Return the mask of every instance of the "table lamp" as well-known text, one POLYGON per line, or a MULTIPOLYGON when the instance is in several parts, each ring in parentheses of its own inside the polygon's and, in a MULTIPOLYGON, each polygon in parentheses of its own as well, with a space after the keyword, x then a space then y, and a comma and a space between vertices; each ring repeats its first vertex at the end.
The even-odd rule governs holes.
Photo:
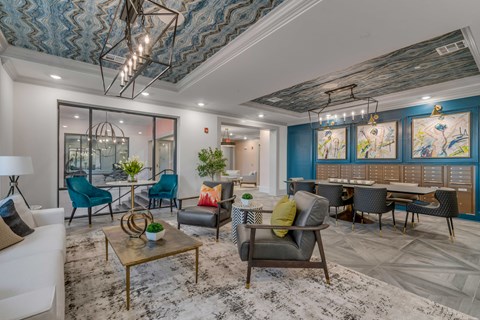
POLYGON ((15 193, 15 188, 25 201, 26 205, 30 208, 29 204, 28 204, 18 186, 19 176, 29 174, 33 174, 33 167, 31 157, 23 156, 0 156, 0 176, 9 176, 10 182, 10 188, 7 197, 15 193))

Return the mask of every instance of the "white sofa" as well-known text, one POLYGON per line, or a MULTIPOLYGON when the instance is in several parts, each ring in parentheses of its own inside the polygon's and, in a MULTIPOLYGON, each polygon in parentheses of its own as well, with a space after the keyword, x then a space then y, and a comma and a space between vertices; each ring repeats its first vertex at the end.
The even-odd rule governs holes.
POLYGON ((9 199, 14 200, 15 207, 20 216, 30 227, 36 229, 33 233, 25 237, 24 240, 0 251, 0 316, 1 320, 20 319, 64 319, 65 313, 64 265, 66 254, 66 233, 64 223, 64 208, 59 208, 30 211, 20 196, 16 195, 0 201, 0 206, 9 199))

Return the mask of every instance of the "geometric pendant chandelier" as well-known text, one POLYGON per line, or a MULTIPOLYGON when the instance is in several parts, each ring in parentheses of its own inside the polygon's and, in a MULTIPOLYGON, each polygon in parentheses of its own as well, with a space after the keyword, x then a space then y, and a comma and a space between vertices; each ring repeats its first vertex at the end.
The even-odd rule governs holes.
POLYGON ((179 12, 168 8, 154 0, 119 0, 118 4, 99 58, 103 87, 105 95, 134 99, 150 86, 166 72, 171 68, 177 27, 183 22, 184 18, 179 12), (106 79, 106 72, 105 68, 114 69, 115 73, 111 81, 106 79), (138 82, 142 77, 149 78, 148 80, 143 79, 143 86, 138 82))

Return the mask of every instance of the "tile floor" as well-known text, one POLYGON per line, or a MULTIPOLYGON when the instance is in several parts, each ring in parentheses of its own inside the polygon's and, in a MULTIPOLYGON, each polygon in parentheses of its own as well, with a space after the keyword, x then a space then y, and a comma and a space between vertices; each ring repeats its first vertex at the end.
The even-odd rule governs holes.
MULTIPOLYGON (((456 239, 453 243, 449 240, 447 225, 444 219, 425 216, 420 216, 420 223, 415 223, 413 230, 410 223, 406 235, 402 234, 401 229, 393 230, 391 215, 387 214, 383 218, 383 232, 379 233, 375 214, 367 217, 376 222, 372 224, 357 225, 354 232, 351 228, 351 223, 339 220, 336 226, 334 218, 328 218, 329 228, 322 233, 327 259, 373 277, 476 317, 480 317, 480 223, 458 219, 454 219, 456 239)), ((271 209, 279 198, 259 192, 256 188, 236 188, 237 197, 247 191, 253 194, 256 201, 262 203, 265 209, 271 209)), ((89 230, 87 218, 73 220, 71 227, 67 227, 67 233, 83 233, 89 230)), ((119 223, 116 221, 112 223, 109 216, 94 217, 94 228, 100 228, 104 226, 119 223)), ((156 210, 155 216, 167 220, 175 220, 175 215, 171 216, 168 208, 160 211, 156 210)), ((404 221, 405 212, 399 211, 396 215, 398 224, 404 221)), ((269 223, 270 219, 269 215, 264 215, 264 223, 269 223)))

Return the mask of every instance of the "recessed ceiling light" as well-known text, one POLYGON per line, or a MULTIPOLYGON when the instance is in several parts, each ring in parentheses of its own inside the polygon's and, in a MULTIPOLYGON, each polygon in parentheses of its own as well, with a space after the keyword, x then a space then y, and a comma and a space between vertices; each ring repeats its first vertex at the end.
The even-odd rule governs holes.
POLYGON ((125 122, 123 120, 119 120, 119 123, 123 124, 125 122))
POLYGON ((65 128, 69 127, 66 125, 61 126, 64 128, 65 128))
POLYGON ((76 119, 79 119, 79 115, 74 115, 75 120, 76 119))
POLYGON ((138 132, 139 135, 143 134, 141 133, 143 132, 138 132))
POLYGON ((233 133, 229 133, 229 136, 233 136, 233 133))
POLYGON ((264 114, 259 114, 258 116, 259 118, 263 118, 264 116, 264 114))
POLYGON ((63 78, 61 76, 52 74, 51 76, 50 74, 50 77, 56 80, 59 80, 63 78))
POLYGON ((247 137, 245 135, 243 139, 246 140, 247 140, 247 137))
POLYGON ((149 93, 147 92, 142 92, 141 94, 144 96, 149 96, 149 93))
POLYGON ((200 102, 196 104, 201 107, 205 106, 206 105, 202 102, 200 102))
POLYGON ((420 99, 425 100, 427 100, 431 98, 431 96, 424 96, 420 99))
POLYGON ((417 66, 415 66, 414 69, 417 70, 421 69, 421 66, 419 65, 417 66))

